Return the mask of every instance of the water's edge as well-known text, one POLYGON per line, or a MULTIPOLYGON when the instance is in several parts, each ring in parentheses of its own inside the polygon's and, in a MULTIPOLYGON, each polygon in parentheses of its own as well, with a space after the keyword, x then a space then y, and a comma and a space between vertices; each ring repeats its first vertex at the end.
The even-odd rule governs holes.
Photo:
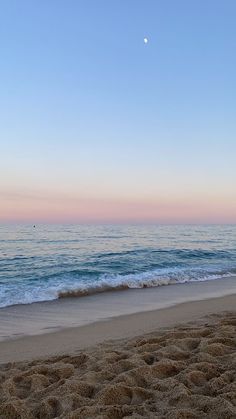
POLYGON ((140 289, 130 289, 126 291, 114 292, 92 295, 81 298, 69 298, 58 300, 6 307, 0 309, 0 340, 4 340, 13 339, 29 335, 37 335, 56 331, 60 329, 83 326, 100 321, 125 315, 161 309, 192 301, 199 301, 226 296, 235 295, 235 305, 236 303, 236 276, 223 280, 207 281, 201 284, 197 282, 189 283, 167 287, 140 289))

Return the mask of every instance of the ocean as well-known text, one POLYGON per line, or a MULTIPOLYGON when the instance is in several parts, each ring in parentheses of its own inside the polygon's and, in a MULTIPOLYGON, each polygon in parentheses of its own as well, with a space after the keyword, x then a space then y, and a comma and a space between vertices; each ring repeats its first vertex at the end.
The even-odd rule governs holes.
POLYGON ((236 225, 224 225, 220 226, 212 225, 175 225, 98 225, 31 225, 0 225, 0 307, 52 300, 73 295, 80 296, 105 291, 118 289, 155 287, 197 281, 205 281, 236 276, 236 225))

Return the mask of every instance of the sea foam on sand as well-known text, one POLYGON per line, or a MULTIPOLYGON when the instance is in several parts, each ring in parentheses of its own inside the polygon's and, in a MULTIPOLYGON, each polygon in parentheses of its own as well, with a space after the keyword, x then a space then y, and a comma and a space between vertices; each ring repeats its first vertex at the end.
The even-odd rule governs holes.
POLYGON ((0 417, 13 419, 54 418, 80 419, 85 418, 116 419, 125 418, 186 418, 236 418, 236 312, 232 313, 210 316, 200 323, 192 323, 130 339, 105 342, 81 352, 28 362, 8 363, 0 367, 0 417))

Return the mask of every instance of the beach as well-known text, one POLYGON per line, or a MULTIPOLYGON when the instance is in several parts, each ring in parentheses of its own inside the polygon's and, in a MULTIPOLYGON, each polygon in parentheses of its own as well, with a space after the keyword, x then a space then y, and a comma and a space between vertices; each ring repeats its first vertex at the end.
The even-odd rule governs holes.
POLYGON ((20 419, 49 418, 113 419, 126 418, 236 418, 235 386, 236 368, 235 360, 236 346, 236 267, 235 235, 232 227, 218 226, 142 226, 62 226, 40 226, 32 230, 29 226, 1 227, 0 285, 0 418, 20 419))
MULTIPOLYGON (((236 414, 235 384, 236 374, 236 294, 232 294, 213 298, 184 302, 163 308, 112 317, 76 327, 63 328, 48 332, 3 340, 0 344, 1 365, 0 418, 123 418, 127 417, 144 418, 234 418, 236 414)), ((71 299, 66 299, 66 304, 70 304, 71 299)), ((147 290, 140 290, 143 294, 147 290)))

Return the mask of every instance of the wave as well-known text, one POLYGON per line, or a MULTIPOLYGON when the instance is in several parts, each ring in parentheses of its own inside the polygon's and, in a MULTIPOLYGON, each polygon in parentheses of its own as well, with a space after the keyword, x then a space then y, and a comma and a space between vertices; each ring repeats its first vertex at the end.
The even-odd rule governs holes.
POLYGON ((115 286, 112 286, 107 284, 107 285, 100 286, 96 286, 85 289, 79 289, 64 291, 60 291, 58 294, 58 298, 60 299, 62 298, 81 297, 112 291, 121 291, 129 289, 129 286, 124 284, 115 286))
POLYGON ((194 258, 198 259, 207 258, 230 258, 230 251, 218 249, 214 250, 200 249, 174 249, 168 248, 160 249, 142 248, 140 249, 128 250, 117 252, 112 252, 97 254, 94 257, 97 259, 104 258, 125 256, 129 255, 150 254, 158 254, 163 255, 167 254, 171 257, 183 257, 185 260, 189 258, 194 258))
POLYGON ((193 267, 173 267, 153 269, 148 269, 140 272, 121 274, 105 274, 100 271, 78 270, 73 270, 66 272, 62 272, 35 278, 20 280, 16 277, 14 281, 7 281, 3 278, 0 288, 0 307, 3 307, 20 304, 29 304, 41 301, 48 301, 65 298, 77 297, 79 298, 96 294, 115 291, 122 291, 132 289, 140 289, 157 287, 192 282, 199 282, 235 276, 236 271, 235 265, 229 269, 224 269, 227 267, 216 267, 202 266, 197 268, 193 267))
POLYGON ((106 292, 117 291, 122 291, 130 289, 142 289, 155 287, 165 285, 170 285, 178 282, 176 282, 167 279, 165 280, 149 281, 137 283, 136 286, 132 284, 127 283, 123 283, 119 285, 105 284, 100 284, 96 286, 92 286, 85 288, 80 288, 69 290, 62 291, 58 292, 58 298, 77 297, 82 297, 106 292))
POLYGON ((192 270, 191 272, 182 270, 181 275, 178 269, 176 269, 166 275, 158 276, 153 272, 146 272, 121 276, 120 275, 107 277, 104 275, 96 284, 92 283, 88 284, 82 284, 79 286, 68 289, 64 289, 57 292, 57 298, 62 299, 60 298, 82 297, 102 293, 114 291, 121 291, 131 289, 138 289, 153 288, 155 287, 194 282, 201 282, 223 278, 231 277, 235 275, 236 271, 234 269, 230 272, 226 271, 216 272, 197 271, 192 270))
POLYGON ((79 278, 70 273, 62 276, 53 275, 50 279, 46 280, 43 278, 31 281, 17 281, 13 283, 2 283, 0 289, 0 307, 22 304, 30 304, 36 302, 48 301, 65 298, 78 297, 78 298, 101 293, 116 291, 123 291, 131 289, 141 289, 165 286, 170 286, 176 284, 182 284, 190 282, 200 282, 236 276, 236 269, 216 271, 211 271, 196 269, 188 269, 175 268, 166 270, 147 271, 139 273, 122 275, 111 275, 103 274, 96 278, 89 277, 79 278))

